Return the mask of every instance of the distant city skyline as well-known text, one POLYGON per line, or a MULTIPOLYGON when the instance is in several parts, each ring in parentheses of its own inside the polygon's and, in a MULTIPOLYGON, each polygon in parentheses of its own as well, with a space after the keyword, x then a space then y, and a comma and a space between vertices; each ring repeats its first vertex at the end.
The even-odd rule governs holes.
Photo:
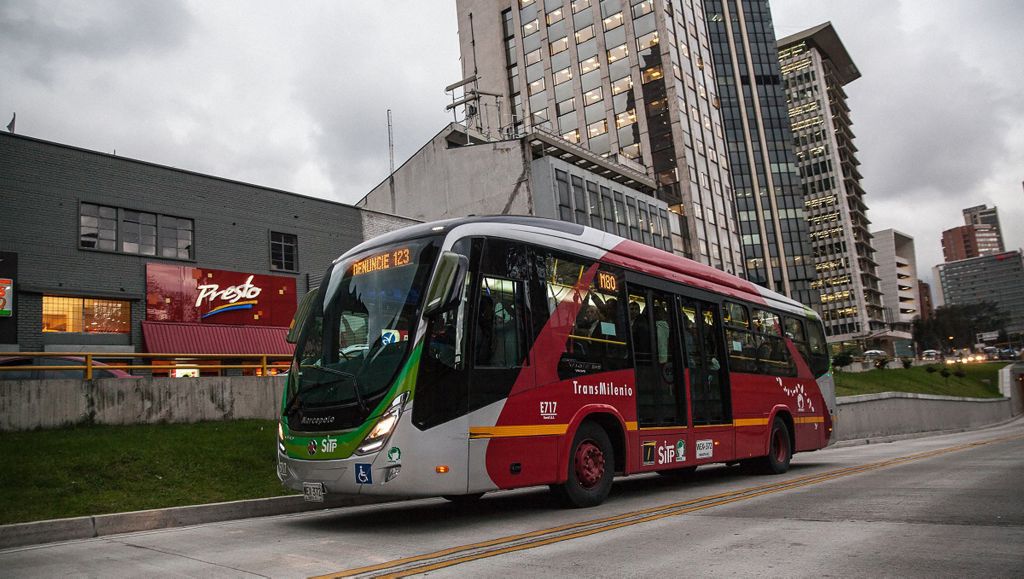
MULTIPOLYGON (((300 10, 281 11, 277 4, 253 1, 244 10, 217 4, 105 2, 61 6, 62 18, 53 18, 54 5, 44 2, 6 3, 0 9, 0 126, 6 126, 17 111, 16 133, 253 183, 353 203, 386 177, 388 167, 387 108, 393 109, 396 164, 400 164, 452 119, 443 87, 461 79, 455 1, 405 4, 398 10, 372 5, 309 2, 300 10)), ((1024 16, 1024 5, 1008 0, 987 1, 982 11, 973 2, 776 0, 770 3, 779 38, 831 20, 864 76, 848 90, 872 229, 895 228, 915 237, 922 277, 941 261, 941 231, 960 224, 962 208, 983 203, 1000 207, 1007 250, 1024 246, 1024 228, 1009 225, 1024 222, 1020 160, 1024 154, 1024 78, 1010 73, 1024 58, 1024 40, 1016 28, 1024 16)))

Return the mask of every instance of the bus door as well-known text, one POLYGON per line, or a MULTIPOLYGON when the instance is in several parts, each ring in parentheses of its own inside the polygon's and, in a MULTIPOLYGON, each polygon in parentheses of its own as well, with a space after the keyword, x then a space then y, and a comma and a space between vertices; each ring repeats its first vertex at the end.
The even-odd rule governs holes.
POLYGON ((734 445, 729 377, 724 361, 721 320, 717 304, 685 296, 680 296, 678 312, 683 336, 691 403, 692 420, 694 427, 694 457, 699 463, 731 459, 734 445))
POLYGON ((628 285, 628 304, 636 380, 636 392, 640 450, 640 470, 665 470, 683 465, 691 455, 687 451, 691 442, 687 440, 688 424, 684 377, 682 370, 678 323, 673 315, 674 305, 673 295, 667 291, 632 284, 628 285))

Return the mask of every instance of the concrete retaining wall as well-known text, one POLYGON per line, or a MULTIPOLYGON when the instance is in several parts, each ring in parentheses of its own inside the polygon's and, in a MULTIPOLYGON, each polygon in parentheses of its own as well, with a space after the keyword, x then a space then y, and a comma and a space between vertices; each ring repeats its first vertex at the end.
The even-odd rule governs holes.
POLYGON ((933 431, 965 429, 1007 420, 1013 415, 1011 399, 1005 398, 988 399, 951 397, 920 394, 887 392, 885 393, 842 397, 837 400, 838 412, 835 427, 835 440, 839 441, 872 437, 933 431))
POLYGON ((285 382, 285 377, 267 377, 234 376, 230 377, 180 378, 101 379, 86 381, 78 379, 58 380, 0 380, 0 431, 16 431, 55 427, 86 422, 101 424, 127 424, 169 422, 190 422, 249 418, 276 419, 285 382))

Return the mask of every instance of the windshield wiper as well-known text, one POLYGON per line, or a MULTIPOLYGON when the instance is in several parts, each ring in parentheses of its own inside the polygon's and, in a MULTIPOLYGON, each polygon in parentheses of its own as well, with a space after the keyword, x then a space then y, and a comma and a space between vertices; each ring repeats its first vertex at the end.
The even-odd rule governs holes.
MULTIPOLYGON (((351 379, 355 395, 360 408, 365 412, 370 412, 363 398, 356 375, 352 373, 323 366, 313 366, 318 370, 341 377, 351 379)), ((327 385, 336 383, 336 381, 323 382, 312 385, 304 389, 300 386, 296 394, 297 399, 300 392, 311 392, 327 385)))

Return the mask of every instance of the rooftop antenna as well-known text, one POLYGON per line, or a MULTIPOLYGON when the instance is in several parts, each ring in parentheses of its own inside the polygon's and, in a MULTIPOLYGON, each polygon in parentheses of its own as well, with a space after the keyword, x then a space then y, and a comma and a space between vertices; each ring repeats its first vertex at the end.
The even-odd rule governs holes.
POLYGON ((394 214, 396 210, 396 200, 394 176, 394 149, 392 123, 392 113, 390 107, 387 111, 387 121, 389 148, 389 181, 391 208, 391 213, 394 214))

